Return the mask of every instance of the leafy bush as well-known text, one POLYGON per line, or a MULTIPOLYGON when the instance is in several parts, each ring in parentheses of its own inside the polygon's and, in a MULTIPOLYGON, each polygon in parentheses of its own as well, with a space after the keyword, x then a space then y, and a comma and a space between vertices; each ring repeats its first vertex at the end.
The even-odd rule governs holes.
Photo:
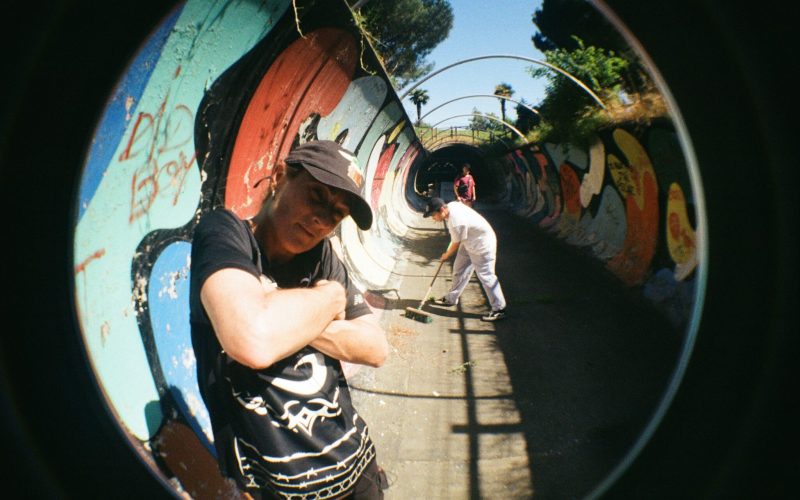
MULTIPOLYGON (((570 142, 580 145, 589 145, 593 133, 613 121, 584 89, 564 75, 545 66, 528 69, 532 77, 542 77, 547 79, 546 96, 539 107, 543 122, 547 125, 548 131, 546 139, 557 142, 570 142)), ((587 47, 580 38, 573 36, 578 48, 571 50, 560 48, 544 52, 546 62, 563 70, 582 82, 605 102, 619 100, 620 92, 624 90, 624 76, 631 64, 630 60, 617 54, 613 51, 593 46, 587 47)))

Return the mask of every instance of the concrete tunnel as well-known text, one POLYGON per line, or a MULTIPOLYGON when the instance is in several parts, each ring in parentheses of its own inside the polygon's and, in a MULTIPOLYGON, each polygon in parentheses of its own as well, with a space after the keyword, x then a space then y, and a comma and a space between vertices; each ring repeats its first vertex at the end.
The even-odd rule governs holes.
MULTIPOLYGON (((394 482, 387 498, 567 498, 623 495, 664 484, 655 473, 665 462, 685 473, 687 491, 734 488, 751 462, 725 462, 725 437, 747 449, 735 436, 738 428, 722 418, 743 400, 731 397, 697 417, 692 406, 730 362, 701 342, 697 356, 710 368, 686 372, 698 336, 743 322, 720 312, 707 287, 711 261, 725 267, 731 258, 710 253, 706 202, 714 213, 721 197, 706 190, 713 182, 698 115, 686 109, 694 102, 657 42, 637 48, 672 107, 669 120, 602 131, 589 147, 566 144, 525 144, 488 156, 474 145, 445 141, 426 149, 375 54, 364 41, 344 3, 312 4, 300 9, 287 0, 260 3, 190 0, 129 17, 135 31, 112 38, 103 51, 120 72, 86 88, 96 92, 77 139, 85 150, 66 156, 74 161, 73 200, 57 197, 65 208, 70 276, 64 289, 70 333, 37 354, 54 362, 38 376, 10 375, 11 414, 25 416, 16 438, 32 471, 42 470, 45 480, 29 486, 45 496, 131 487, 131 495, 210 497, 231 493, 216 472, 210 420, 198 392, 188 324, 188 285, 192 231, 205 212, 223 205, 244 218, 253 216, 266 187, 255 185, 295 144, 313 138, 336 140, 354 151, 363 170, 364 192, 376 217, 372 230, 361 231, 347 218, 332 236, 344 263, 387 329, 397 362, 385 368, 352 370, 353 398, 375 432, 380 455, 394 482), (502 235, 498 270, 517 320, 480 327, 475 314, 484 300, 479 284, 471 283, 463 309, 438 314, 430 327, 399 317, 404 307, 421 299, 433 273, 433 261, 446 243, 444 228, 419 215, 432 192, 451 200, 455 168, 469 162, 482 195, 478 207, 502 235), (42 438, 51 408, 31 396, 38 378, 57 371, 68 386, 55 400, 74 414, 55 419, 75 426, 75 436, 42 438), (698 451, 681 467, 666 442, 675 439, 698 451), (692 463, 721 464, 719 473, 685 471, 692 463), (129 51, 113 57, 115 42, 129 51), (80 457, 53 465, 54 457, 80 457)), ((762 279, 750 277, 755 289, 741 303, 760 306, 769 287, 762 279)), ((618 6, 638 26, 647 26, 653 18, 629 6, 618 6)), ((597 4, 621 30, 627 29, 608 6, 597 4)), ((27 358, 3 353, 10 368, 27 358)))

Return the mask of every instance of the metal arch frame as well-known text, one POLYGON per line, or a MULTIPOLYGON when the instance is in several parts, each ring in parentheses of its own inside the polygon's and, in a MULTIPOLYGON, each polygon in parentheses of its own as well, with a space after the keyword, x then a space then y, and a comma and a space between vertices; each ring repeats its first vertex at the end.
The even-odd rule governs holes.
POLYGON ((453 128, 446 130, 436 131, 429 136, 426 140, 437 140, 448 137, 453 138, 461 138, 468 139, 473 142, 479 142, 479 140, 475 138, 475 131, 468 128, 461 129, 457 128, 455 130, 453 128))
POLYGON ((474 94, 472 95, 468 95, 455 98, 445 102, 433 108, 424 114, 420 117, 420 121, 431 113, 441 108, 446 105, 456 101, 465 99, 469 98, 482 97, 497 98, 507 100, 513 102, 522 106, 539 116, 541 119, 541 115, 538 110, 520 101, 518 101, 509 97, 491 94, 474 94))
MULTIPOLYGON (((455 144, 477 147, 477 143, 472 142, 448 141, 446 137, 445 139, 438 140, 431 144, 426 146, 427 147, 431 148, 431 150, 437 150, 444 147, 448 146, 457 145, 455 144)), ((499 137, 495 139, 504 145, 503 146, 509 150, 513 149, 506 141, 499 137)))
POLYGON ((516 103, 541 117, 542 116, 537 109, 527 105, 523 102, 504 96, 492 94, 474 94, 470 95, 465 95, 451 99, 441 104, 430 110, 418 118, 421 120, 438 109, 447 105, 453 102, 474 97, 490 97, 498 99, 504 99, 516 103))
POLYGON ((521 56, 506 54, 478 56, 461 60, 446 66, 426 76, 407 90, 401 97, 401 100, 405 99, 410 92, 429 79, 453 67, 470 62, 486 59, 503 58, 523 60, 547 67, 565 76, 578 85, 592 97, 601 108, 606 109, 606 107, 601 99, 586 85, 580 80, 566 71, 550 63, 536 59, 521 56))
MULTIPOLYGON (((432 149, 451 144, 460 144, 474 146, 476 146, 480 143, 474 138, 465 134, 452 136, 448 135, 435 138, 435 140, 429 144, 424 145, 432 149)), ((504 140, 498 137, 497 140, 503 143, 507 147, 509 146, 504 140)))
POLYGON ((451 128, 449 131, 445 130, 437 130, 430 128, 432 129, 425 130, 422 134, 417 136, 421 143, 423 140, 423 135, 427 134, 429 135, 425 140, 439 140, 440 137, 466 136, 467 134, 463 132, 455 131, 451 128))
MULTIPOLYGON (((463 144, 476 145, 480 143, 480 141, 470 134, 462 133, 449 134, 444 132, 440 135, 434 134, 426 140, 431 140, 432 142, 423 144, 426 149, 435 147, 446 144, 463 144)), ((506 147, 510 149, 509 144, 502 138, 498 136, 493 139, 502 143, 506 147)), ((422 144, 422 139, 419 140, 422 144)))
MULTIPOLYGON (((477 112, 472 112, 474 113, 453 115, 442 120, 431 126, 429 130, 434 130, 436 126, 448 120, 459 117, 478 116, 499 122, 510 129, 514 132, 527 144, 529 143, 525 136, 517 129, 508 123, 499 118, 494 117, 477 112)), ((421 136, 420 138, 420 142, 424 142, 421 136)))

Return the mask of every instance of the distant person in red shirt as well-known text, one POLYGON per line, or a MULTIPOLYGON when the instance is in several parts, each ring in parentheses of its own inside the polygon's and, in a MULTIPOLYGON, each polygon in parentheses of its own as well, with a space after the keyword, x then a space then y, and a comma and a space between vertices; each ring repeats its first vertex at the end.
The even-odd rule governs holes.
POLYGON ((456 199, 467 206, 472 207, 476 198, 476 189, 474 180, 470 172, 470 165, 466 163, 462 165, 462 173, 454 180, 454 190, 456 199))

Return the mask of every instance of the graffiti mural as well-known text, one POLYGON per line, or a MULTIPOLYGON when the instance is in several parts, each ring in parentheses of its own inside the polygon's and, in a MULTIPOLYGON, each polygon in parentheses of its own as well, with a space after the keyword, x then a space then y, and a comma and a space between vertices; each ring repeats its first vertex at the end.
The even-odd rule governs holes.
POLYGON ((133 436, 146 441, 160 425, 164 413, 152 403, 168 392, 151 338, 148 295, 149 266, 153 266, 165 249, 175 241, 187 241, 201 196, 203 175, 198 166, 193 138, 196 113, 208 82, 268 32, 273 20, 287 5, 273 5, 270 10, 247 4, 233 13, 220 4, 213 7, 199 3, 188 3, 168 17, 156 32, 159 39, 146 44, 118 88, 98 131, 81 184, 81 212, 75 228, 76 296, 81 326, 92 363, 110 403, 133 436), (262 23, 236 32, 224 26, 245 25, 245 20, 256 18, 262 23))
POLYGON ((507 153, 504 170, 509 173, 503 199, 513 211, 571 245, 586 249, 591 256, 601 261, 624 285, 640 288, 643 295, 667 315, 677 327, 683 327, 691 316, 695 273, 698 262, 698 248, 691 187, 677 135, 669 123, 634 132, 619 128, 603 133, 585 150, 569 145, 532 145, 507 153))
POLYGON ((386 206, 405 192, 408 172, 420 150, 409 121, 379 62, 363 40, 345 4, 319 6, 286 0, 251 2, 189 0, 170 14, 146 41, 116 88, 99 125, 83 171, 74 236, 76 307, 86 350, 100 386, 114 415, 142 453, 150 453, 167 477, 176 477, 189 494, 221 494, 225 487, 217 472, 210 420, 199 393, 189 325, 189 285, 192 230, 207 211, 224 206, 246 219, 255 214, 269 186, 268 178, 277 162, 297 144, 315 138, 335 140, 355 152, 363 170, 364 192, 376 215, 374 228, 366 233, 345 222, 334 236, 355 281, 364 288, 384 285, 390 276, 393 239, 381 238, 389 232, 386 206), (198 462, 189 471, 178 455, 198 462))
MULTIPOLYGON (((210 210, 225 206, 245 219, 255 214, 269 187, 269 178, 278 160, 299 143, 315 138, 335 140, 355 152, 362 170, 364 194, 376 214, 372 230, 361 231, 347 218, 333 237, 353 280, 363 289, 392 287, 394 261, 407 218, 422 208, 422 199, 414 194, 413 171, 429 154, 422 148, 382 66, 363 40, 345 4, 306 5, 288 0, 269 0, 248 2, 189 0, 170 14, 143 45, 113 93, 97 129, 81 179, 74 239, 75 304, 88 358, 111 410, 136 446, 193 496, 225 489, 217 471, 210 420, 199 393, 189 327, 188 291, 192 234, 199 220, 210 210), (199 462, 187 469, 183 457, 190 457, 199 462)), ((506 154, 505 200, 513 211, 554 236, 587 251, 630 287, 635 287, 679 324, 688 319, 698 258, 697 225, 692 195, 674 129, 655 125, 646 131, 614 130, 603 134, 587 149, 561 144, 531 145, 506 154)))

